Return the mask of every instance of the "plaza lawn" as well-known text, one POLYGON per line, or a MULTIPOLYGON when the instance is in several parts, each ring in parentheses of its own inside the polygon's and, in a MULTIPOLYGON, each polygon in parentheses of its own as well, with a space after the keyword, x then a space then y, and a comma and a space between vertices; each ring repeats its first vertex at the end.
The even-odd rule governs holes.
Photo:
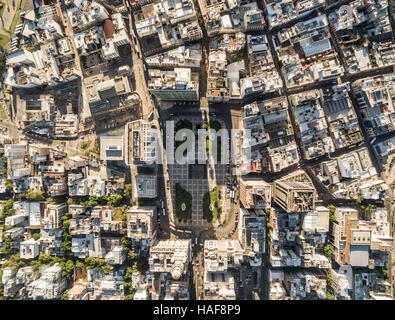
MULTIPOLYGON (((4 48, 8 43, 10 39, 10 37, 14 36, 15 29, 19 19, 20 11, 21 0, 18 0, 16 5, 16 9, 9 30, 2 28, 2 29, 8 33, 8 35, 4 34, 0 34, 0 48, 4 48)), ((5 3, 1 2, 0 13, 0 17, 3 13, 5 8, 5 3)))
POLYGON ((8 119, 8 116, 4 109, 4 107, 0 102, 0 118, 4 119, 8 119))
POLYGON ((206 193, 203 198, 203 215, 205 219, 209 222, 214 221, 216 221, 220 215, 221 211, 220 203, 221 195, 220 187, 217 186, 209 192, 206 193), (210 204, 212 204, 212 210, 210 210, 210 204))
MULTIPOLYGON (((192 130, 193 126, 191 122, 185 119, 178 121, 175 126, 175 135, 179 130, 184 129, 188 129, 192 130)), ((175 141, 175 149, 176 149, 186 140, 186 136, 185 139, 182 141, 175 141)), ((185 150, 183 154, 185 157, 187 153, 187 150, 185 150)))
POLYGON ((176 215, 179 220, 183 220, 185 222, 192 217, 192 197, 190 193, 184 189, 181 185, 177 183, 175 186, 175 200, 176 206, 175 211, 176 215), (183 204, 185 204, 185 208, 183 208, 183 204))
MULTIPOLYGON (((214 129, 215 131, 219 131, 221 129, 221 125, 218 121, 214 120, 213 121, 209 121, 208 124, 206 124, 202 127, 207 130, 214 129)), ((221 161, 221 138, 219 135, 217 138, 217 162, 220 163, 221 161)), ((212 142, 208 136, 206 138, 206 152, 208 156, 211 152, 212 146, 212 142)))
POLYGON ((21 0, 18 0, 16 8, 12 22, 10 27, 9 32, 11 36, 14 36, 15 29, 18 21, 19 19, 20 12, 21 0))
POLYGON ((188 129, 192 130, 193 125, 192 124, 191 122, 185 119, 181 120, 180 120, 176 123, 175 130, 176 131, 178 131, 182 129, 188 129))
POLYGON ((202 127, 205 129, 213 129, 217 131, 221 129, 221 123, 216 120, 212 120, 207 123, 209 124, 206 124, 202 127))
POLYGON ((1 34, 0 35, 0 48, 4 48, 9 41, 9 37, 7 35, 1 34))

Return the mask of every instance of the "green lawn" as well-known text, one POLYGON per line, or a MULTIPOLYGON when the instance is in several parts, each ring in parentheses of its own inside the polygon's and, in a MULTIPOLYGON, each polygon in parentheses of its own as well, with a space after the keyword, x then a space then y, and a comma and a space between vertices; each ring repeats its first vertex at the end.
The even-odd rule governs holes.
POLYGON ((192 197, 190 193, 186 190, 179 184, 177 183, 175 187, 175 200, 176 204, 175 211, 177 218, 184 221, 185 222, 192 217, 192 197))
POLYGON ((206 124, 202 127, 205 129, 213 129, 217 131, 221 129, 221 125, 219 121, 215 120, 212 120, 207 123, 209 124, 206 124))
POLYGON ((215 221, 219 218, 221 212, 221 208, 220 204, 221 194, 220 187, 217 186, 209 192, 206 193, 203 198, 203 215, 204 217, 208 222, 215 221), (211 209, 210 207, 211 204, 211 209))
POLYGON ((0 35, 0 48, 4 48, 9 41, 9 37, 7 35, 1 34, 0 35))
MULTIPOLYGON (((176 124, 175 129, 175 133, 180 130, 183 129, 188 129, 192 130, 193 126, 191 122, 185 119, 181 120, 179 120, 176 124)), ((186 140, 186 136, 185 139, 182 141, 175 141, 175 149, 176 149, 186 140)), ((187 154, 187 150, 185 150, 183 154, 185 157, 187 154)))
POLYGON ((192 130, 193 125, 192 124, 191 122, 185 119, 181 120, 180 120, 176 123, 175 130, 176 131, 178 131, 185 128, 192 130))
MULTIPOLYGON (((221 125, 218 121, 214 120, 213 121, 209 121, 209 123, 204 125, 203 128, 207 130, 214 129, 215 131, 219 131, 221 129, 221 125)), ((220 163, 221 161, 221 138, 219 135, 217 138, 217 162, 220 163)), ((211 152, 212 147, 212 143, 209 137, 207 135, 206 140, 206 152, 208 156, 211 152)))
POLYGON ((0 102, 0 118, 4 119, 8 119, 8 115, 6 113, 2 104, 0 102))
POLYGON ((9 32, 12 37, 14 34, 15 29, 18 22, 19 16, 20 14, 20 10, 21 0, 18 0, 16 10, 10 27, 9 32))
MULTIPOLYGON (((15 29, 19 19, 20 11, 21 0, 18 0, 14 16, 10 26, 10 29, 8 30, 4 29, 6 28, 1 28, 5 31, 10 35, 0 34, 0 47, 3 48, 6 46, 10 39, 14 34, 15 29)), ((4 4, 0 9, 0 16, 2 15, 5 8, 4 4)), ((1 4, 3 4, 2 1, 1 4)))
POLYGON ((5 8, 5 6, 3 2, 0 2, 0 17, 1 17, 5 8))

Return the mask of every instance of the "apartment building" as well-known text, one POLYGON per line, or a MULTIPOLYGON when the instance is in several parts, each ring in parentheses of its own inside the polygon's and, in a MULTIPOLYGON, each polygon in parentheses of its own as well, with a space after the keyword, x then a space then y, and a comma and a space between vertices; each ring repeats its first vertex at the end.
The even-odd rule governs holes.
POLYGON ((249 259, 250 266, 262 266, 262 256, 266 251, 265 242, 266 244, 266 217, 265 213, 261 210, 248 210, 241 208, 240 211, 240 220, 238 226, 238 238, 242 247, 244 251, 244 256, 249 259))
POLYGON ((156 235, 157 208, 155 207, 140 207, 134 206, 127 211, 127 237, 132 239, 139 244, 142 250, 149 247, 151 242, 155 239, 156 235))
POLYGON ((234 276, 231 272, 232 268, 237 268, 243 260, 243 250, 238 240, 206 240, 204 244, 204 291, 205 299, 211 300, 214 299, 236 300, 235 285, 235 280, 234 276))
POLYGON ((197 72, 193 72, 190 68, 175 68, 171 71, 165 71, 154 69, 149 69, 148 72, 150 80, 148 82, 148 88, 150 93, 159 100, 184 101, 195 101, 199 100, 199 75, 197 72))
POLYGON ((316 192, 312 184, 308 182, 288 181, 275 181, 273 189, 273 198, 274 202, 287 212, 307 212, 313 210, 315 204, 316 192))
POLYGON ((136 120, 126 124, 125 129, 127 132, 126 137, 126 144, 130 146, 129 151, 125 153, 126 164, 127 163, 131 165, 137 166, 154 165, 157 161, 158 154, 157 150, 158 146, 157 140, 158 136, 156 131, 153 129, 153 125, 151 122, 143 120, 136 120))
POLYGON ((188 267, 191 260, 191 240, 155 240, 151 245, 149 253, 149 258, 150 272, 157 273, 170 273, 174 280, 178 280, 184 275, 188 272, 188 267))
POLYGON ((271 185, 267 183, 262 179, 240 178, 240 200, 242 204, 245 209, 265 209, 271 207, 272 189, 271 185))

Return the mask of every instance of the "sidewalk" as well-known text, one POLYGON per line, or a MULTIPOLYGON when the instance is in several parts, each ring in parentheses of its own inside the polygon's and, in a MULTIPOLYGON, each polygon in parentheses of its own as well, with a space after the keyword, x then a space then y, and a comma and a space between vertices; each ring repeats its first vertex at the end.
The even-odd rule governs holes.
POLYGON ((0 20, 0 33, 9 36, 9 35, 10 34, 3 29, 9 30, 11 26, 14 15, 16 10, 15 11, 17 4, 17 0, 4 0, 2 1, 5 5, 2 16, 0 20), (15 8, 13 7, 13 3, 15 4, 15 8))

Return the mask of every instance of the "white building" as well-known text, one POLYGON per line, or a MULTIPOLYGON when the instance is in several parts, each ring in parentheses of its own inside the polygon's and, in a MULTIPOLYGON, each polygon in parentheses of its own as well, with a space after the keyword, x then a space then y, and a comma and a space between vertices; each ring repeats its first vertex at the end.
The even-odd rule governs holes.
POLYGON ((40 255, 40 241, 38 240, 34 240, 33 238, 29 238, 31 239, 21 242, 20 247, 20 258, 23 259, 33 259, 40 255))

